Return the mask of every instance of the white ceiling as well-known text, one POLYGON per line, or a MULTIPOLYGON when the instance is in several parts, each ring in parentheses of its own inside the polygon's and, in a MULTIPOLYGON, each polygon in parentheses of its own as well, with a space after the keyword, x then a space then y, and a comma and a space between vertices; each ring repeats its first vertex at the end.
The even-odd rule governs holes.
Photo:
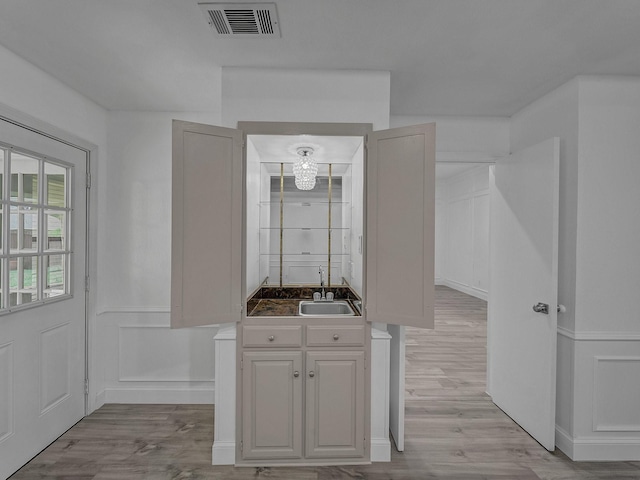
POLYGON ((282 37, 277 39, 218 38, 213 34, 195 0, 0 0, 0 44, 39 67, 106 108, 113 110, 217 111, 220 107, 220 68, 225 66, 248 67, 376 70, 391 71, 391 115, 473 115, 510 116, 524 106, 578 74, 640 75, 640 0, 276 0, 282 37))

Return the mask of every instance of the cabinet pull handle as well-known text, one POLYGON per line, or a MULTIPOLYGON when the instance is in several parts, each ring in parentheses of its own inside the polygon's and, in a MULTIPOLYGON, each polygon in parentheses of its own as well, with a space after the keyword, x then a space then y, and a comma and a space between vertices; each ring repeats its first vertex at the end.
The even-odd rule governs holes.
POLYGON ((268 339, 271 343, 272 342, 275 340, 275 336, 273 335, 272 335, 268 337, 268 339))
POLYGON ((310 371, 309 373, 309 377, 313 378, 315 375, 314 371, 310 371))
POLYGON ((339 336, 338 334, 334 334, 333 336, 333 340, 335 341, 339 340, 339 336))
POLYGON ((300 377, 299 376, 299 371, 294 371, 293 376, 296 378, 300 377))

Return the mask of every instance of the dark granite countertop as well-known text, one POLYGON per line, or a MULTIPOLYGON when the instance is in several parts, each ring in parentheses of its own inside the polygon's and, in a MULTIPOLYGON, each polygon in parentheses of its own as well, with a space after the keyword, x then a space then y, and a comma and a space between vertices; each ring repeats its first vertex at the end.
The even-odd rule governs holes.
MULTIPOLYGON (((319 290, 318 287, 262 287, 247 301, 247 308, 248 316, 298 316, 298 305, 301 300, 311 300, 313 296, 313 292, 319 290)), ((326 288, 326 292, 332 292, 335 296, 335 300, 345 300, 352 302, 359 299, 348 286, 344 286, 326 288)), ((358 310, 354 308, 354 310, 358 315, 358 310)))
POLYGON ((298 316, 298 307, 299 299, 259 299, 254 308, 249 312, 249 316, 298 316))

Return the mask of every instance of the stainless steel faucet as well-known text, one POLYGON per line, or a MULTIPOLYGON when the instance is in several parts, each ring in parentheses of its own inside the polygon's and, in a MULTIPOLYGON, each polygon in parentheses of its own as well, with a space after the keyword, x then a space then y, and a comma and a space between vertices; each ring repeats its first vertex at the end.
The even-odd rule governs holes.
POLYGON ((324 300, 326 299, 324 285, 324 272, 322 269, 321 265, 319 266, 319 270, 318 272, 320 276, 321 295, 321 299, 324 300))

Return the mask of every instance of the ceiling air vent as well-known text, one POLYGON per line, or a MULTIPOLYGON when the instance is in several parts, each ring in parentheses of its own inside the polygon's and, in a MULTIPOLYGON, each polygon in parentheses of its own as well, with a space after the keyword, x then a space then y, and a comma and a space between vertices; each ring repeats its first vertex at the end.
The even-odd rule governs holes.
POLYGON ((276 7, 276 3, 198 3, 205 16, 207 21, 217 35, 222 36, 251 38, 252 37, 261 37, 280 38, 280 32, 276 7))

